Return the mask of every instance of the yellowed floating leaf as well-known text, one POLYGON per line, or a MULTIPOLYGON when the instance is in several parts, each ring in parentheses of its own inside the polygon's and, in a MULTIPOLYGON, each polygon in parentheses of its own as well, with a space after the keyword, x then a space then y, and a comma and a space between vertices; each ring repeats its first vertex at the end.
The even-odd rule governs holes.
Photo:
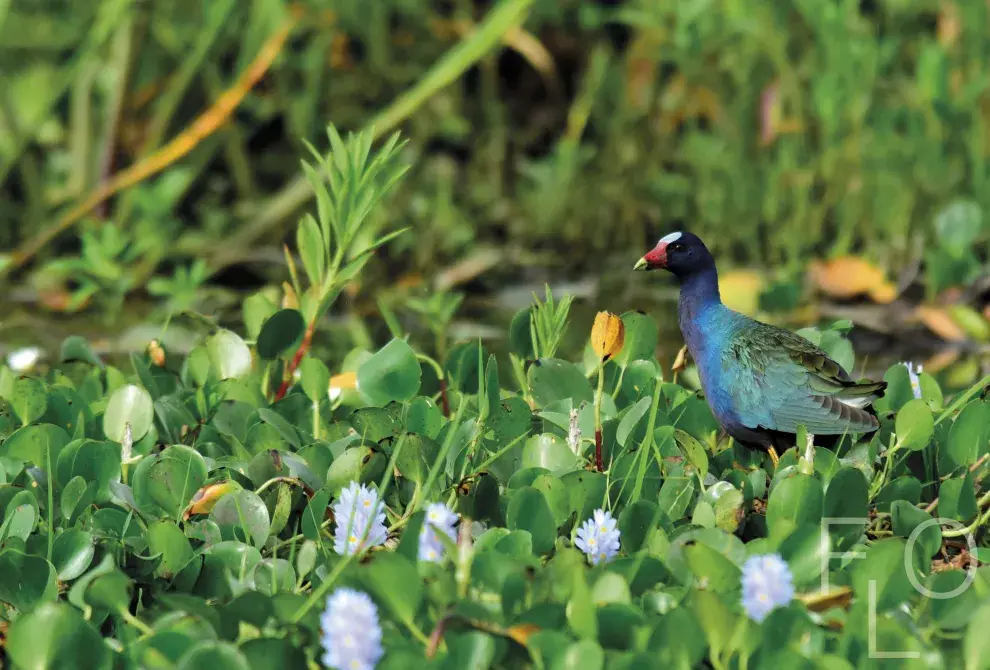
POLYGON ((759 298, 766 285, 765 277, 755 270, 741 269, 727 272, 719 276, 719 288, 723 303, 732 309, 748 315, 754 315, 758 310, 759 298))
POLYGON ((541 630, 539 626, 531 623, 524 623, 511 626, 505 630, 506 636, 523 646, 527 646, 529 637, 541 630))
POLYGON ((825 294, 835 298, 846 299, 866 294, 878 302, 892 302, 896 297, 896 287, 890 284, 882 270, 866 259, 855 256, 843 256, 822 262, 816 261, 811 263, 808 270, 809 277, 814 285, 825 294))
POLYGON ((810 611, 817 612, 821 612, 838 607, 846 607, 851 600, 852 595, 852 591, 848 586, 844 586, 824 592, 817 592, 805 594, 800 594, 798 597, 806 606, 810 611))
POLYGON ((914 314, 915 318, 926 326, 929 330, 943 339, 949 341, 958 342, 966 340, 966 334, 945 308, 922 305, 916 308, 914 314))
POLYGON ((229 481, 218 482, 208 485, 198 490, 183 514, 184 521, 194 514, 208 514, 213 508, 218 500, 225 494, 240 488, 236 483, 229 481))
POLYGON ((349 390, 353 390, 357 388, 357 381, 356 372, 351 371, 331 376, 329 383, 329 388, 331 392, 335 390, 340 391, 349 390))

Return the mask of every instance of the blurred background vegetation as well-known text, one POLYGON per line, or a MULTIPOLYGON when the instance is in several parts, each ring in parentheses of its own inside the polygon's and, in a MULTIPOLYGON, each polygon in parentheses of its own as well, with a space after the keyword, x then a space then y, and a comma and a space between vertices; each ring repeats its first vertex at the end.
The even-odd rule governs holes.
MULTIPOLYGON (((931 338, 971 344, 990 339, 980 282, 986 257, 987 158, 990 151, 990 24, 987 2, 942 0, 347 0, 169 0, 0 0, 0 243, 5 300, 14 303, 3 326, 37 325, 34 305, 56 313, 102 314, 101 328, 146 304, 168 313, 229 308, 247 292, 287 278, 283 250, 311 196, 299 165, 309 143, 325 153, 328 121, 343 129, 402 130, 411 171, 383 209, 384 226, 412 228, 381 252, 351 296, 366 311, 388 311, 397 294, 420 291, 419 315, 430 315, 429 299, 453 289, 490 298, 478 311, 513 299, 492 297, 507 283, 539 285, 552 278, 616 311, 637 301, 630 265, 663 232, 687 227, 705 237, 723 268, 756 268, 737 277, 750 311, 792 310, 808 298, 804 272, 812 261, 856 258, 897 290, 878 302, 888 305, 896 295, 940 313, 906 311, 860 314, 867 325, 920 321, 931 338)), ((848 287, 833 291, 820 271, 818 288, 838 299, 859 294, 848 287)))

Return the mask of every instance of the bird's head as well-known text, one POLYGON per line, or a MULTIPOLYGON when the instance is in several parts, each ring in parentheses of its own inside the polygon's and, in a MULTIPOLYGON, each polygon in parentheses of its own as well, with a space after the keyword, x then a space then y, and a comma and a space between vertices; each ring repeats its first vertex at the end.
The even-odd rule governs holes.
POLYGON ((709 251, 699 237, 689 232, 674 232, 660 239, 655 248, 642 257, 634 266, 634 270, 649 270, 666 269, 682 279, 691 275, 714 267, 714 260, 709 251))

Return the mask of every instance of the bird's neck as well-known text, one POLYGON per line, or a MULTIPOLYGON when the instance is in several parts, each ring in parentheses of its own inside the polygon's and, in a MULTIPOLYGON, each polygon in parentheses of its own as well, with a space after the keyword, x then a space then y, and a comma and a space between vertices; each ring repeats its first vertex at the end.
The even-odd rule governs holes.
POLYGON ((691 274, 681 279, 679 302, 679 324, 687 345, 693 356, 697 356, 704 344, 709 317, 721 310, 722 306, 718 285, 717 269, 713 266, 691 274))

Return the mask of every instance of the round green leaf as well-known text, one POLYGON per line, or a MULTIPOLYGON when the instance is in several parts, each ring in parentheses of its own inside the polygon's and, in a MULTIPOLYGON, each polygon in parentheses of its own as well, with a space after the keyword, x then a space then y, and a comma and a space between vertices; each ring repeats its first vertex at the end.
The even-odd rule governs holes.
POLYGON ((329 386, 330 375, 327 367, 321 360, 311 357, 305 357, 300 365, 301 383, 302 388, 308 399, 314 403, 319 403, 327 397, 329 386))
POLYGON ((590 383, 581 370, 571 362, 551 358, 538 360, 528 370, 528 381, 534 397, 539 406, 544 407, 554 402, 569 398, 576 405, 582 401, 592 402, 594 394, 590 383))
POLYGON ((92 562, 95 552, 95 540, 89 533, 77 528, 69 528, 56 538, 53 545, 52 562, 57 572, 58 580, 65 582, 70 581, 82 575, 89 567, 92 562))
POLYGON ((167 516, 178 519, 190 499, 205 483, 207 476, 207 467, 204 459, 196 450, 180 445, 174 445, 167 448, 159 454, 145 457, 140 461, 135 469, 131 480, 135 501, 142 511, 153 517, 167 516))
POLYGON ((229 330, 222 329, 207 338, 206 343, 207 352, 211 365, 220 380, 241 377, 250 372, 252 365, 252 359, 250 349, 239 335, 229 330))
POLYGON ((942 536, 940 525, 934 521, 930 514, 910 503, 899 500, 891 503, 891 521, 894 534, 901 537, 909 538, 918 526, 925 525, 915 538, 916 542, 921 544, 923 548, 921 555, 927 559, 932 557, 941 548, 942 536))
POLYGON ((254 567, 254 579, 255 585, 259 592, 268 595, 273 595, 280 592, 290 592, 296 587, 296 573, 290 562, 284 559, 269 559, 263 560, 254 567))
POLYGON ((34 423, 44 415, 47 408, 47 392, 43 383, 37 379, 25 377, 15 381, 13 387, 13 394, 10 400, 11 406, 24 426, 34 423))
POLYGON ((899 538, 887 538, 873 543, 866 551, 864 556, 854 564, 852 578, 853 588, 856 598, 864 602, 869 602, 871 588, 875 589, 875 600, 878 612, 884 611, 900 604, 916 594, 905 571, 905 553, 907 549, 905 541, 899 538), (875 583, 872 588, 870 582, 875 583))
POLYGON ((271 526, 270 516, 264 501, 252 491, 246 490, 238 490, 227 494, 219 499, 210 514, 210 519, 219 526, 226 540, 227 536, 226 529, 235 528, 240 528, 245 536, 257 547, 263 546, 268 537, 271 526))
POLYGON ((619 366, 624 367, 637 360, 653 360, 656 349, 659 333, 657 322, 650 316, 641 312, 631 311, 625 313, 621 316, 625 329, 624 342, 621 352, 613 359, 619 366))
POLYGON ((299 311, 292 309, 282 309, 271 316, 265 321, 258 336, 256 344, 259 356, 265 360, 273 360, 284 352, 293 348, 302 340, 306 327, 305 321, 299 311))
POLYGON ((177 666, 177 670, 201 670, 206 667, 212 670, 251 670, 251 667, 243 654, 235 647, 228 643, 212 641, 203 641, 184 654, 177 666))
POLYGON ((815 478, 804 475, 794 475, 781 480, 773 489, 768 500, 766 517, 767 527, 771 538, 781 540, 803 525, 818 525, 821 520, 823 511, 823 497, 821 483, 815 478))
POLYGON ((939 445, 938 455, 939 471, 944 474, 955 469, 970 465, 987 451, 990 440, 990 404, 980 399, 975 399, 964 406, 952 423, 946 442, 939 445))
POLYGON ((924 448, 930 443, 934 433, 934 420, 930 407, 923 399, 914 399, 905 404, 897 413, 895 423, 895 430, 898 441, 903 447, 912 450, 919 450, 924 448))
POLYGON ((543 494, 535 488, 529 487, 524 487, 515 492, 510 499, 507 512, 507 527, 511 530, 524 530, 529 532, 532 537, 533 552, 538 555, 544 554, 552 549, 556 532, 556 527, 552 511, 548 502, 543 494))
POLYGON ((117 389, 111 395, 103 416, 103 429, 107 437, 115 442, 122 443, 125 438, 127 424, 130 424, 132 441, 138 441, 143 438, 152 425, 154 419, 153 402, 149 393, 143 388, 132 384, 128 384, 117 389))
POLYGON ((394 401, 406 401, 412 399, 419 390, 422 372, 414 351, 405 340, 394 339, 360 365, 357 374, 358 390, 374 405, 384 405, 394 401))
POLYGON ((48 603, 17 618, 10 626, 6 643, 6 650, 16 667, 35 670, 51 669, 68 670, 109 670, 112 666, 111 651, 97 631, 83 619, 82 614, 72 606, 62 603, 48 603))
POLYGON ((827 485, 824 501, 824 514, 826 526, 836 551, 847 551, 859 540, 868 522, 868 483, 862 472, 850 466, 844 466, 834 473, 827 485))
POLYGON ((972 244, 981 231, 982 225, 982 212, 979 205, 974 201, 966 199, 958 199, 943 207, 935 217, 938 244, 958 256, 965 252, 972 244))
POLYGON ((163 520, 150 525, 147 530, 148 550, 150 555, 161 554, 161 559, 155 571, 156 576, 170 579, 182 569, 193 557, 193 551, 189 541, 181 529, 174 522, 163 520))
POLYGON ((531 436, 525 443, 522 450, 521 468, 537 467, 546 469, 557 476, 561 476, 580 467, 580 460, 574 453, 564 439, 550 433, 531 436))
POLYGON ((54 600, 58 594, 55 569, 45 558, 28 555, 12 549, 8 549, 0 553, 0 601, 7 603, 22 611, 26 611, 45 601, 54 600))

